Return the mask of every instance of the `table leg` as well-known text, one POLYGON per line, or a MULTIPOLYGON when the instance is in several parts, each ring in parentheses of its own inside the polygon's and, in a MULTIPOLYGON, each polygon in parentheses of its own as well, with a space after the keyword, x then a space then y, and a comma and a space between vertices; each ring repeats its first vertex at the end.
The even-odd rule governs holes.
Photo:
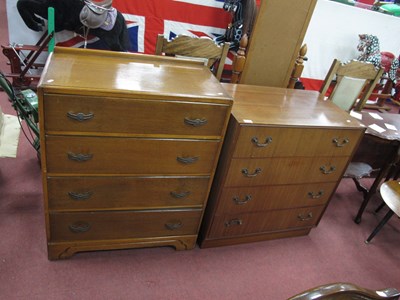
POLYGON ((358 224, 361 222, 361 218, 364 211, 371 198, 376 192, 378 188, 380 183, 384 177, 390 167, 391 166, 385 166, 385 167, 381 169, 369 190, 365 196, 364 194, 364 199, 355 218, 354 222, 358 224))
POLYGON ((365 209, 371 198, 376 192, 381 182, 385 177, 386 180, 390 179, 387 177, 393 173, 391 172, 390 172, 395 165, 398 160, 398 150, 400 149, 396 149, 392 156, 391 154, 386 164, 381 169, 373 183, 371 187, 366 195, 364 195, 364 199, 362 203, 354 220, 355 223, 359 224, 361 221, 362 216, 365 209))

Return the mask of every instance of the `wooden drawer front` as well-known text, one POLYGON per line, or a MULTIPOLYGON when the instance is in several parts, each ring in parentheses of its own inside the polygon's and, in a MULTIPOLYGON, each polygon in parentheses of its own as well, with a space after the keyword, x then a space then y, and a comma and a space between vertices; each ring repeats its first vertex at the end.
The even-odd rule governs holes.
POLYGON ((272 185, 277 184, 293 184, 317 182, 336 182, 342 175, 344 169, 348 162, 348 157, 336 157, 330 158, 318 157, 314 158, 306 157, 299 157, 297 158, 276 158, 254 159, 232 159, 226 180, 225 187, 240 186, 272 185))
POLYGON ((306 207, 326 204, 335 188, 337 183, 313 183, 315 184, 291 185, 278 185, 255 187, 225 188, 219 198, 219 204, 215 215, 234 214, 281 209, 286 209, 298 207, 306 207))
POLYGON ((310 157, 319 156, 350 156, 359 139, 363 133, 361 130, 338 130, 316 129, 286 128, 275 128, 251 126, 242 126, 240 132, 233 157, 275 157, 298 156, 306 156, 310 157))
POLYGON ((202 208, 207 196, 209 177, 152 178, 114 177, 48 177, 47 181, 49 205, 49 210, 69 211, 73 210, 128 209, 163 208, 174 208, 195 207, 202 208))
POLYGON ((197 231, 201 217, 201 210, 171 211, 117 212, 70 213, 50 213, 50 223, 51 241, 95 240, 152 237, 186 235, 197 234, 197 231))
POLYGON ((219 146, 219 142, 215 141, 185 140, 158 140, 154 139, 82 137, 48 136, 46 140, 47 166, 47 172, 68 173, 84 173, 88 174, 105 173, 114 173, 124 174, 128 173, 143 174, 210 174, 213 168, 219 146))
POLYGON ((68 95, 45 95, 44 109, 45 117, 45 131, 101 132, 108 133, 151 134, 156 134, 200 136, 222 136, 229 106, 206 103, 195 103, 154 100, 138 100, 68 95))
POLYGON ((215 217, 209 234, 210 238, 217 238, 243 235, 248 234, 285 230, 296 228, 309 227, 316 225, 325 206, 319 206, 317 207, 302 208, 286 210, 278 210, 265 212, 242 214, 235 215, 217 216, 215 217))

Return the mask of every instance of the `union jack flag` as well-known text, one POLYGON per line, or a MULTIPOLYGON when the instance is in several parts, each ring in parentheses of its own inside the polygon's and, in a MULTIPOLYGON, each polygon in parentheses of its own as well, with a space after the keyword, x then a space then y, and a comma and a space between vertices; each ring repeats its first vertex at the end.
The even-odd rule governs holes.
POLYGON ((222 9, 224 0, 156 0, 136 1, 114 0, 113 5, 125 16, 131 43, 131 52, 141 52, 149 54, 153 54, 155 50, 157 35, 162 33, 168 38, 172 38, 177 35, 182 34, 194 36, 207 36, 214 38, 220 35, 224 34, 226 28, 231 19, 231 15, 222 9))
MULTIPOLYGON (((121 12, 125 18, 130 39, 131 47, 130 51, 151 54, 155 53, 155 48, 157 35, 162 33, 169 39, 181 34, 196 36, 208 36, 213 39, 218 36, 224 34, 227 26, 231 20, 231 14, 222 9, 224 0, 151 0, 141 1, 113 0, 113 6, 121 12)), ((85 43, 83 37, 77 35, 70 32, 64 31, 56 35, 56 41, 58 46, 79 47, 83 47, 85 43)), ((104 44, 96 37, 89 35, 87 42, 91 48, 104 48, 104 44)))

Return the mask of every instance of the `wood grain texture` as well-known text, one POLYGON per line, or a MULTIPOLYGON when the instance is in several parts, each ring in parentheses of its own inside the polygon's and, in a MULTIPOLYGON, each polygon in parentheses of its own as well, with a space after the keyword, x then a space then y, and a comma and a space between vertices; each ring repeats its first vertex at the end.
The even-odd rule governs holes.
POLYGON ((308 234, 313 227, 317 226, 365 130, 363 126, 356 120, 330 102, 318 100, 318 93, 299 90, 266 87, 237 84, 223 84, 227 91, 231 92, 234 100, 230 121, 215 179, 213 183, 200 237, 200 247, 208 247, 228 245, 308 234))
POLYGON ((398 216, 400 217, 400 183, 395 180, 391 180, 381 185, 380 192, 384 201, 389 208, 398 216))
POLYGON ((56 48, 49 58, 38 89, 40 113, 42 175, 48 251, 49 260, 67 258, 81 251, 106 250, 144 247, 171 246, 181 251, 194 248, 225 133, 232 104, 232 99, 206 67, 200 63, 173 58, 94 50, 56 48))
POLYGON ((283 0, 270 0, 268 1, 262 1, 260 7, 250 38, 246 53, 246 59, 243 71, 239 83, 275 87, 287 87, 306 32, 317 1, 313 0, 281 1, 283 0))
POLYGON ((183 35, 179 35, 170 40, 166 39, 163 34, 159 34, 157 38, 156 49, 155 55, 177 56, 181 57, 205 59, 206 66, 210 68, 217 62, 217 66, 213 71, 217 79, 221 81, 221 78, 230 44, 226 42, 221 45, 216 44, 214 40, 206 36, 198 37, 183 35))

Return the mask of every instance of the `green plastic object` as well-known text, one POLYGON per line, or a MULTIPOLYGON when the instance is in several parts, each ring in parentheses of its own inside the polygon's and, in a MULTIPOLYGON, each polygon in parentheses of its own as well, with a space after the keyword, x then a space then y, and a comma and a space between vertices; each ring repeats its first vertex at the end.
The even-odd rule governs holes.
POLYGON ((53 36, 49 42, 48 49, 48 51, 49 53, 54 51, 55 43, 55 39, 54 35, 55 28, 54 9, 53 7, 49 7, 48 10, 48 35, 49 35, 53 34, 53 36))
POLYGON ((25 99, 25 104, 30 107, 29 111, 31 112, 35 122, 37 123, 38 121, 38 97, 36 93, 33 90, 29 89, 25 89, 27 90, 22 90, 21 93, 23 96, 24 101, 25 99))
POLYGON ((381 5, 380 8, 381 12, 396 16, 400 16, 400 5, 394 4, 383 4, 385 5, 381 5))
POLYGON ((30 89, 25 89, 27 90, 22 90, 21 92, 24 96, 24 98, 33 108, 38 109, 38 99, 37 95, 34 91, 30 89))

